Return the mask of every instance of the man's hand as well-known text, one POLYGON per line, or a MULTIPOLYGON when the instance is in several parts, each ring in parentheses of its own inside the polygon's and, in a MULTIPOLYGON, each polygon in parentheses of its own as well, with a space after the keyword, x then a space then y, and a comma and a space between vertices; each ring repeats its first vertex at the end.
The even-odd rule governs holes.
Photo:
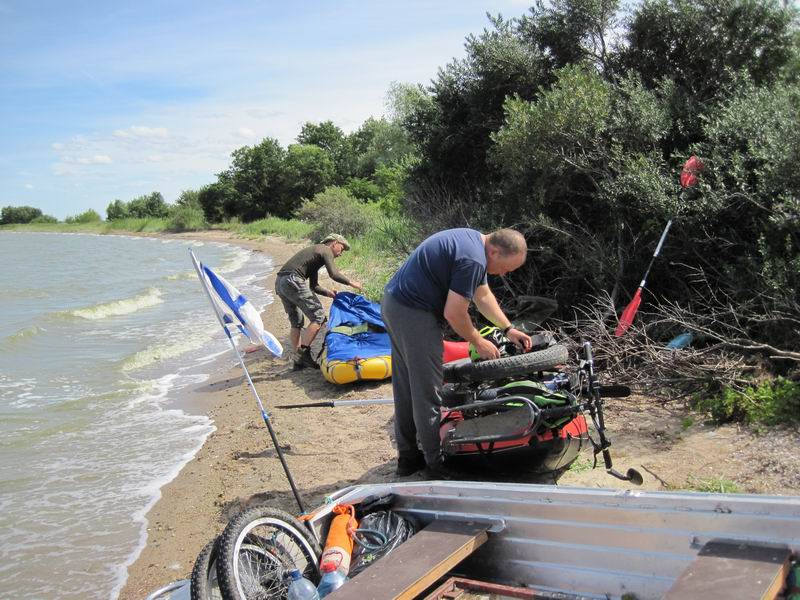
POLYGON ((351 287, 359 291, 359 292, 363 291, 362 284, 360 281, 355 280, 351 280, 350 284, 350 288, 351 287))
POLYGON ((526 334, 513 327, 505 333, 506 337, 520 347, 526 352, 530 351, 532 347, 532 341, 530 337, 526 334))
POLYGON ((475 349, 480 357, 485 360, 500 358, 500 351, 492 342, 484 338, 480 338, 474 342, 475 349))

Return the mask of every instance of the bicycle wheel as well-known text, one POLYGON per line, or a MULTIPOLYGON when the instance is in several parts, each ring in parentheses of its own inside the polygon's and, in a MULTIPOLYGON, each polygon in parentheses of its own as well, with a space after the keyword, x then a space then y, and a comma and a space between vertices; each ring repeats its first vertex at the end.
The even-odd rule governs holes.
POLYGON ((467 359, 450 363, 444 365, 443 375, 445 383, 456 383, 482 381, 519 376, 541 370, 546 370, 565 363, 568 358, 568 351, 566 347, 561 345, 555 345, 543 350, 497 359, 474 362, 467 359))
POLYGON ((222 595, 218 585, 216 565, 218 556, 219 542, 219 538, 215 537, 214 539, 207 543, 198 556, 196 560, 192 571, 190 593, 191 600, 222 600, 222 595))
POLYGON ((306 577, 316 584, 319 580, 317 565, 321 550, 319 544, 304 525, 286 512, 266 506, 257 506, 242 512, 231 520, 220 537, 217 572, 223 597, 240 600, 275 600, 285 598, 288 590, 288 573, 293 569, 298 569, 306 577))

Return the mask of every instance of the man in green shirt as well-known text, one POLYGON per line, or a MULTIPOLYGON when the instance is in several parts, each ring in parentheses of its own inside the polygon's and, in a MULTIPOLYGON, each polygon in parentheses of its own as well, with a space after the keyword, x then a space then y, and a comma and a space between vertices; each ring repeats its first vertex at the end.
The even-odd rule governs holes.
POLYGON ((326 317, 321 303, 316 293, 333 299, 337 293, 321 286, 318 281, 318 271, 324 265, 331 279, 360 291, 362 287, 361 282, 349 279, 336 269, 333 260, 351 247, 346 239, 339 234, 329 234, 320 243, 305 248, 294 255, 283 265, 276 278, 275 291, 281 300, 290 322, 290 337, 291 347, 294 354, 294 370, 307 367, 320 368, 310 354, 310 347, 326 317), (309 324, 303 332, 304 316, 308 318, 309 324))

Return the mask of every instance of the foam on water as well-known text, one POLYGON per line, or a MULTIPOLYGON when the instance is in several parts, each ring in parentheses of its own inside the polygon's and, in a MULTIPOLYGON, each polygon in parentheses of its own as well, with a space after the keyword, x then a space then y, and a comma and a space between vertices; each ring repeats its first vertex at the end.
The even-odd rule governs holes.
POLYGON ((162 303, 162 293, 158 288, 152 287, 139 294, 131 298, 127 298, 99 304, 85 308, 68 311, 66 314, 90 320, 98 320, 116 316, 131 314, 136 312, 162 303))
MULTIPOLYGON (((0 289, 7 289, 10 283, 32 291, 33 302, 21 305, 0 295, 0 348, 11 337, 17 345, 14 352, 0 352, 0 545, 0 579, 4 595, 16 598, 116 598, 126 581, 127 567, 136 560, 146 540, 146 513, 159 498, 161 486, 173 479, 215 428, 209 419, 174 409, 175 399, 205 382, 211 374, 234 365, 234 356, 193 273, 186 248, 194 244, 183 239, 162 245, 161 239, 101 236, 59 235, 42 242, 39 234, 0 236, 0 254, 15 257, 9 271, 0 272, 0 289), (64 258, 60 266, 45 257, 64 258), (48 293, 35 293, 46 284, 48 293)), ((258 307, 271 301, 271 295, 257 285, 272 266, 267 256, 217 243, 208 243, 198 258, 222 273, 258 307)))

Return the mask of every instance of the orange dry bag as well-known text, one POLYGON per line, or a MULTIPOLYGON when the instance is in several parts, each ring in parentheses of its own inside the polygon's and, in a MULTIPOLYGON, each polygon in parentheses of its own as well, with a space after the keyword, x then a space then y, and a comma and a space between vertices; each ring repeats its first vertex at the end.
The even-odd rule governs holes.
POLYGON ((353 535, 358 526, 355 516, 355 511, 353 505, 346 504, 334 506, 332 513, 336 514, 331 523, 323 552, 319 562, 320 567, 327 562, 332 562, 341 573, 346 576, 349 570, 353 546, 353 535))

